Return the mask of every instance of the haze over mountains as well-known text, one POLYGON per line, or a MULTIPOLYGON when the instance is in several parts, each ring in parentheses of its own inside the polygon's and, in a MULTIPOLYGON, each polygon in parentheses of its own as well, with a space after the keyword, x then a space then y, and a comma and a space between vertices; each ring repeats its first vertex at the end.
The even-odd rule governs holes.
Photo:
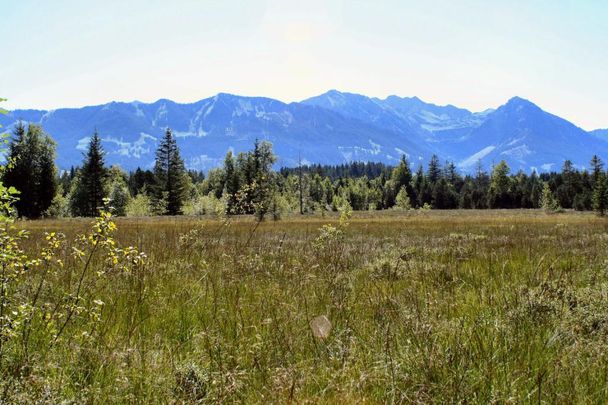
POLYGON ((163 99, 152 103, 130 102, 116 102, 95 106, 50 110, 16 110, 0 118, 0 124, 10 130, 20 120, 40 124, 57 141, 58 165, 64 169, 80 164, 90 136, 96 128, 102 137, 108 163, 121 165, 125 169, 153 166, 157 141, 168 126, 173 129, 188 168, 206 170, 221 164, 228 149, 237 152, 251 149, 255 139, 267 140, 273 143, 279 166, 296 166, 300 156, 304 163, 338 164, 353 161, 376 161, 394 164, 404 153, 413 165, 426 164, 433 153, 443 160, 454 161, 463 172, 474 171, 479 161, 487 169, 504 158, 513 170, 557 171, 567 158, 580 168, 587 167, 593 153, 608 161, 608 130, 585 131, 568 121, 544 111, 530 101, 515 97, 495 110, 473 112, 450 105, 439 106, 414 98, 391 96, 381 99, 332 90, 327 93, 298 102, 287 104, 270 98, 237 96, 223 93, 187 105, 163 99))

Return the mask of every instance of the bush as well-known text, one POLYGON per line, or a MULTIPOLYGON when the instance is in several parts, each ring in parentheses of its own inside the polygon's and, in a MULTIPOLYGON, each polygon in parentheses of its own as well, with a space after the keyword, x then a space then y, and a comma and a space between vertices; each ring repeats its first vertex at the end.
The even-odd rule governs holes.
POLYGON ((208 194, 210 195, 199 196, 191 200, 184 205, 183 212, 186 215, 195 216, 204 215, 208 215, 217 214, 218 210, 226 209, 222 200, 215 197, 212 192, 208 194))
POLYGON ((70 216, 70 202, 69 198, 63 195, 63 190, 60 186, 55 196, 52 201, 50 206, 45 213, 44 216, 54 218, 64 218, 70 216))
POLYGON ((152 205, 150 197, 144 193, 140 193, 133 198, 129 200, 125 208, 125 215, 129 217, 137 217, 152 216, 153 214, 152 205))
POLYGON ((407 193, 406 187, 404 185, 400 190, 396 197, 396 207, 399 209, 405 210, 409 210, 411 209, 411 205, 410 198, 407 193))

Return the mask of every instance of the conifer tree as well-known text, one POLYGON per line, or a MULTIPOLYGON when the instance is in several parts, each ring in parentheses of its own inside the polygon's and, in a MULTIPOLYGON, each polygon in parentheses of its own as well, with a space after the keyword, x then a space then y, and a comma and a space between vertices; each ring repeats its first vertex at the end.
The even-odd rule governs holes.
POLYGON ((426 179, 424 172, 423 166, 420 164, 414 178, 413 185, 416 195, 416 199, 413 201, 415 206, 422 206, 426 202, 428 202, 424 200, 424 195, 426 179))
POLYGON ((57 190, 56 175, 56 168, 54 163, 55 153, 55 144, 49 136, 45 134, 39 125, 29 124, 26 129, 24 123, 19 123, 14 130, 14 136, 9 145, 9 159, 12 163, 4 174, 4 182, 6 187, 13 187, 19 191, 19 199, 15 204, 19 215, 28 218, 37 218, 43 215, 50 206, 57 190))
POLYGON ((603 164, 604 165, 600 157, 596 155, 593 155, 593 156, 590 163, 592 170, 592 186, 595 186, 596 182, 600 177, 602 173, 603 168, 603 164))
POLYGON ((595 182, 592 199, 593 207, 594 211, 600 216, 604 216, 608 207, 608 176, 601 171, 595 182))
POLYGON ((105 155, 98 132, 96 129, 90 140, 87 152, 82 166, 77 175, 71 194, 71 205, 72 213, 77 216, 97 216, 104 204, 104 200, 107 196, 106 183, 108 176, 108 172, 105 166, 104 155, 105 155))
POLYGON ((471 194, 472 208, 479 209, 488 208, 488 192, 490 184, 490 178, 486 171, 483 168, 481 161, 477 161, 476 174, 474 180, 475 185, 473 190, 471 194))
POLYGON ((154 170, 156 184, 155 185, 154 195, 157 205, 162 207, 161 214, 172 215, 178 215, 182 213, 182 207, 187 193, 185 177, 186 173, 183 160, 182 159, 175 139, 172 133, 171 129, 167 128, 165 134, 158 147, 156 154, 156 160, 154 170))
POLYGON ((435 155, 433 155, 429 163, 428 170, 428 175, 427 177, 429 182, 433 185, 440 179, 441 175, 441 167, 439 162, 439 158, 435 155))
POLYGON ((232 151, 228 151, 224 161, 224 194, 226 198, 226 214, 238 214, 236 205, 237 201, 237 194, 240 188, 240 176, 235 167, 235 160, 232 151))
POLYGON ((403 154, 399 163, 393 170, 391 175, 391 179, 395 188, 397 195, 399 191, 400 193, 402 187, 406 187, 406 192, 411 200, 416 200, 416 192, 412 184, 412 178, 413 178, 411 170, 409 163, 403 154))
POLYGON ((557 211, 560 207, 557 200, 554 195, 549 185, 546 181, 543 186, 541 197, 540 206, 544 211, 549 213, 557 211))
POLYGON ((252 202, 256 216, 260 220, 264 219, 265 215, 268 211, 270 203, 276 191, 276 183, 272 169, 272 165, 276 162, 276 157, 272 150, 272 145, 268 142, 260 142, 256 141, 252 155, 253 159, 254 174, 253 177, 254 182, 252 196, 252 202))

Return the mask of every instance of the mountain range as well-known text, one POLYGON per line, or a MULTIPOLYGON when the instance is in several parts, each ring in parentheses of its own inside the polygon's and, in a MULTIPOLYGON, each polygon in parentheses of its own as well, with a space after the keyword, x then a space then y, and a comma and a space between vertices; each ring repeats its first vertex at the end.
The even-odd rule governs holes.
POLYGON ((173 130, 188 169, 206 170, 220 165, 227 151, 239 152, 251 149, 255 139, 271 141, 278 158, 277 166, 296 166, 300 160, 304 163, 338 164, 353 161, 375 161, 395 164, 402 155, 406 155, 413 166, 427 163, 434 153, 444 161, 453 161, 464 172, 474 171, 480 161, 486 169, 501 160, 506 160, 513 170, 557 171, 567 158, 580 168, 586 167, 593 153, 608 160, 608 128, 587 132, 564 119, 544 111, 532 102, 515 96, 497 109, 475 112, 451 105, 439 106, 415 98, 392 96, 382 99, 332 90, 327 93, 298 102, 286 103, 265 97, 245 97, 223 93, 192 103, 183 105, 164 98, 153 103, 131 102, 113 102, 96 106, 50 110, 15 110, 4 116, 0 115, 0 125, 10 131, 19 120, 39 124, 57 141, 57 165, 63 169, 80 164, 90 136, 96 129, 102 138, 108 164, 119 164, 128 171, 138 167, 149 168, 153 166, 157 142, 168 126, 173 130))

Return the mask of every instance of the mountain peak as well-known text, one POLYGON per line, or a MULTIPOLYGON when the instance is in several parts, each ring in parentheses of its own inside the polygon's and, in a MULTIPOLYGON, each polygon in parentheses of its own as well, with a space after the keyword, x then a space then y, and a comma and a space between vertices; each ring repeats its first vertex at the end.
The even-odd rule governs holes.
POLYGON ((526 99, 516 96, 508 100, 509 101, 498 109, 501 110, 512 112, 519 114, 523 112, 536 113, 544 112, 541 108, 532 102, 526 99))
POLYGON ((528 100, 524 98, 518 96, 514 96, 508 100, 507 105, 532 105, 536 106, 535 104, 528 100))
POLYGON ((238 96, 231 93, 224 92, 220 92, 216 94, 215 98, 219 98, 230 99, 240 97, 242 96, 238 96))

